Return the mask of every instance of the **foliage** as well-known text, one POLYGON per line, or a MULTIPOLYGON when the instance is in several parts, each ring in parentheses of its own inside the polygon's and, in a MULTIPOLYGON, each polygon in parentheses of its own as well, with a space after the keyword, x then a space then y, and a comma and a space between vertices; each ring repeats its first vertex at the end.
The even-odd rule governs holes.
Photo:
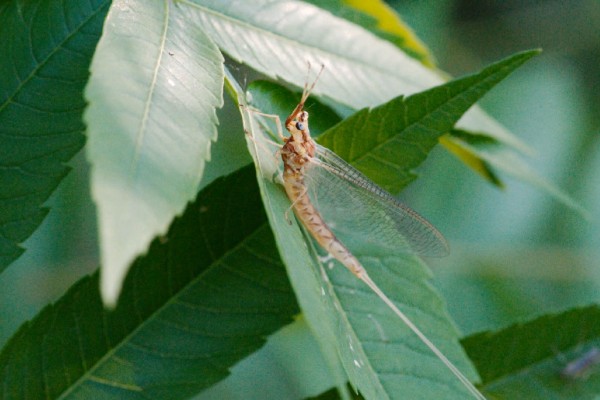
POLYGON ((569 363, 575 362, 600 343, 600 310, 596 305, 584 308, 573 309, 559 314, 549 314, 527 322, 516 324, 496 332, 482 332, 463 339, 462 343, 481 374, 483 386, 491 398, 536 399, 547 399, 596 398, 600 382, 597 374, 593 374, 593 365, 587 365, 587 370, 577 374, 568 374, 566 369, 569 363), (591 376, 586 380, 586 374, 591 376))
POLYGON ((102 24, 110 3, 106 1, 93 1, 87 4, 74 4, 65 11, 49 2, 41 2, 37 5, 6 2, 0 7, 0 53, 4 55, 0 63, 1 86, 0 91, 0 149, 2 158, 0 214, 0 272, 24 251, 18 245, 31 235, 47 214, 47 210, 41 207, 69 171, 65 164, 84 145, 83 124, 80 116, 85 105, 82 93, 88 78, 89 62, 101 32, 102 24))
MULTIPOLYGON (((10 0, 0 6, 1 53, 8 55, 0 60, 0 230, 0 273, 24 252, 21 245, 42 222, 47 212, 44 203, 67 174, 66 162, 84 146, 91 166, 89 182, 97 209, 101 270, 79 280, 56 302, 47 306, 17 331, 0 352, 2 398, 188 398, 224 379, 239 361, 257 352, 269 335, 291 323, 301 310, 317 342, 328 371, 325 384, 347 398, 357 389, 364 398, 465 398, 465 389, 373 293, 336 262, 327 261, 321 250, 300 228, 283 217, 290 204, 275 178, 279 167, 265 138, 276 137, 273 121, 247 107, 246 95, 255 109, 285 118, 298 100, 298 94, 272 82, 253 82, 246 92, 240 88, 244 72, 236 76, 237 62, 297 88, 305 84, 308 61, 313 69, 323 63, 326 67, 307 106, 311 114, 311 128, 318 140, 395 195, 418 177, 415 171, 439 144, 491 183, 503 185, 497 172, 507 172, 546 191, 573 209, 586 213, 578 204, 519 161, 528 147, 474 105, 482 96, 538 52, 520 52, 471 75, 444 83, 431 55, 407 26, 379 1, 369 8, 342 1, 325 2, 324 7, 296 1, 185 0, 152 2, 115 0, 90 3, 10 0), (215 157, 214 146, 225 145, 225 153, 247 152, 244 143, 224 140, 230 132, 218 124, 217 111, 226 100, 243 111, 224 117, 241 119, 256 169, 246 166, 225 177, 233 166, 215 157), (207 186, 205 168, 220 179, 207 186), (224 84, 230 98, 223 99, 224 84)), ((440 294, 431 285, 429 268, 417 257, 363 244, 366 232, 353 232, 347 242, 385 292, 467 376, 496 398, 514 398, 516 393, 565 392, 566 383, 548 378, 526 384, 522 370, 541 371, 550 377, 553 345, 560 352, 575 352, 581 333, 588 348, 598 338, 582 328, 586 318, 595 318, 595 308, 547 317, 497 333, 475 336, 462 341, 440 294), (551 340, 551 333, 566 322, 574 327, 561 343, 551 340), (511 343, 542 351, 526 358, 511 343), (495 358, 510 346, 509 364, 495 358)), ((580 394, 591 397, 596 389, 592 382, 580 394)), ((243 136, 242 127, 230 134, 243 136)))
POLYGON ((125 283, 121 301, 115 310, 109 311, 103 308, 99 292, 99 273, 81 279, 56 303, 48 306, 33 320, 22 327, 4 348, 0 357, 2 368, 3 398, 108 398, 121 399, 145 397, 160 398, 186 398, 224 378, 230 366, 262 345, 265 337, 291 320, 298 311, 296 302, 281 264, 276 256, 273 239, 268 228, 251 168, 246 169, 216 182, 204 190, 180 218, 176 219, 166 235, 153 241, 148 253, 136 261, 125 283), (240 197, 245 198, 243 204, 230 207, 240 197))

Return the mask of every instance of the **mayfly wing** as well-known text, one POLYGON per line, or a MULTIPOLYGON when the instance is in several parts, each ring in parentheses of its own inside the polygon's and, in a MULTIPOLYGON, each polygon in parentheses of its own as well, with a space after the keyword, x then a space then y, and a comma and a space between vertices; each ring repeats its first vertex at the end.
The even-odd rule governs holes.
MULTIPOLYGON (((343 243, 352 249, 353 256, 360 256, 366 243, 365 253, 372 256, 381 251, 381 255, 386 256, 399 252, 414 253, 425 255, 443 255, 448 251, 446 242, 441 234, 429 223, 415 212, 397 201, 390 195, 329 150, 317 145, 315 157, 311 159, 305 169, 303 176, 307 195, 327 225, 343 243)), ((356 275, 396 314, 463 384, 476 399, 485 400, 485 398, 462 373, 412 321, 379 287, 370 277, 367 270, 363 269, 356 275)))
POLYGON ((375 245, 391 251, 428 256, 445 256, 448 252, 448 245, 440 232, 416 212, 400 202, 334 153, 324 147, 317 145, 316 157, 306 169, 305 180, 308 194, 325 220, 335 233, 343 237, 345 232, 350 235, 360 232, 362 245, 375 245))

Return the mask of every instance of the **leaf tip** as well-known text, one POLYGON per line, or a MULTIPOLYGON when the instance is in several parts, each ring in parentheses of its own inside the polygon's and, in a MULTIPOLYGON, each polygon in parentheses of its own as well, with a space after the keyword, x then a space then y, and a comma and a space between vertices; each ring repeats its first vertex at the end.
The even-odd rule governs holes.
POLYGON ((102 266, 100 276, 100 294, 104 308, 112 310, 117 306, 119 298, 128 269, 129 262, 124 264, 112 262, 111 263, 107 263, 102 266))
POLYGON ((519 55, 526 61, 542 53, 543 50, 540 48, 532 48, 534 49, 526 50, 516 54, 517 55, 519 55))

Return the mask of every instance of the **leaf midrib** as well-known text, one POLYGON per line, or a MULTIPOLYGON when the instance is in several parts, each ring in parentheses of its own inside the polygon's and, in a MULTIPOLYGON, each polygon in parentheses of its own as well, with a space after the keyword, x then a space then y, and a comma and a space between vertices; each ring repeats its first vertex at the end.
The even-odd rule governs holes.
POLYGON ((153 74, 149 89, 144 106, 144 109, 136 136, 134 153, 131 161, 130 176, 132 177, 132 181, 137 182, 136 177, 138 170, 140 152, 144 138, 147 132, 146 128, 148 123, 150 110, 155 90, 161 63, 164 56, 164 51, 167 34, 169 28, 170 2, 168 1, 163 1, 165 11, 165 15, 163 21, 163 30, 161 36, 161 42, 159 46, 157 46, 158 54, 157 60, 154 67, 153 74))
MULTIPOLYGON (((92 374, 119 351, 124 346, 128 344, 135 335, 145 327, 159 315, 164 310, 175 303, 178 296, 188 288, 201 280, 206 275, 213 270, 215 266, 220 265, 223 260, 230 255, 238 251, 244 247, 247 241, 251 240, 256 235, 261 234, 261 230, 269 223, 263 222, 242 240, 222 254, 221 256, 212 260, 211 265, 179 289, 176 294, 169 299, 127 335, 123 337, 119 344, 111 348, 104 356, 97 360, 94 366, 87 371, 64 392, 57 399, 65 399, 76 389, 84 384, 87 379, 97 381, 96 376, 92 374)), ((103 323, 103 329, 107 325, 103 323)), ((120 388, 122 384, 117 382, 120 388)), ((106 381, 106 378, 99 378, 102 379, 106 381)), ((114 383, 116 381, 109 381, 114 383)))
MULTIPOLYGON (((366 354, 361 341, 354 328, 348 318, 348 314, 342 304, 333 284, 329 279, 325 280, 320 277, 319 278, 328 288, 328 294, 331 298, 332 303, 336 303, 340 309, 345 311, 340 316, 346 326, 346 328, 353 336, 353 340, 360 350, 361 354, 361 359, 366 363, 363 365, 375 379, 371 379, 372 382, 375 381, 378 387, 378 391, 381 393, 385 393, 388 399, 387 393, 370 359, 366 354)), ((305 229, 304 225, 299 223, 298 225, 304 240, 307 245, 307 250, 311 258, 318 268, 322 270, 324 267, 319 260, 318 253, 314 242, 311 238, 311 236, 305 229)), ((271 207, 271 213, 274 217, 274 211, 271 207)))
MULTIPOLYGON (((356 64, 369 69, 375 70, 383 74, 394 73, 379 66, 365 62, 359 59, 349 58, 345 57, 341 54, 333 53, 328 50, 319 47, 315 45, 308 45, 305 43, 269 30, 267 30, 259 26, 217 11, 197 3, 186 0, 178 1, 191 7, 195 7, 207 13, 222 19, 227 20, 234 24, 246 29, 253 30, 278 39, 290 43, 292 47, 302 47, 306 49, 311 49, 316 50, 333 58, 350 61, 356 64)), ((396 74, 393 74, 394 77, 412 85, 410 80, 396 74)), ((378 40, 384 41, 366 30, 364 30, 378 40)), ((335 18, 339 18, 347 22, 349 22, 344 19, 331 14, 335 18)), ((321 9, 311 4, 310 4, 308 5, 321 9)))
POLYGON ((65 43, 66 43, 78 33, 83 26, 84 26, 99 13, 102 8, 106 6, 106 0, 99 5, 95 12, 91 13, 88 18, 83 20, 75 29, 73 29, 69 35, 65 36, 64 40, 56 44, 53 49, 42 62, 38 63, 28 76, 20 82, 20 84, 15 87, 15 89, 2 105, 0 105, 0 114, 10 104, 15 97, 37 74, 41 69, 47 65, 49 61, 58 51, 58 49, 62 49, 65 43))

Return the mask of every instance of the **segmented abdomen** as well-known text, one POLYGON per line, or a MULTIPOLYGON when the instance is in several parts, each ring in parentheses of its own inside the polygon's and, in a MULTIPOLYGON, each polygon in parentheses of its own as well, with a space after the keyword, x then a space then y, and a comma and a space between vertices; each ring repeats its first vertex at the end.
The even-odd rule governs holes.
POLYGON ((288 174, 284 173, 284 185, 288 198, 294 203, 294 212, 318 243, 330 254, 348 268, 351 272, 360 277, 364 270, 361 264, 339 240, 328 226, 310 200, 302 177, 298 177, 291 173, 288 174))

